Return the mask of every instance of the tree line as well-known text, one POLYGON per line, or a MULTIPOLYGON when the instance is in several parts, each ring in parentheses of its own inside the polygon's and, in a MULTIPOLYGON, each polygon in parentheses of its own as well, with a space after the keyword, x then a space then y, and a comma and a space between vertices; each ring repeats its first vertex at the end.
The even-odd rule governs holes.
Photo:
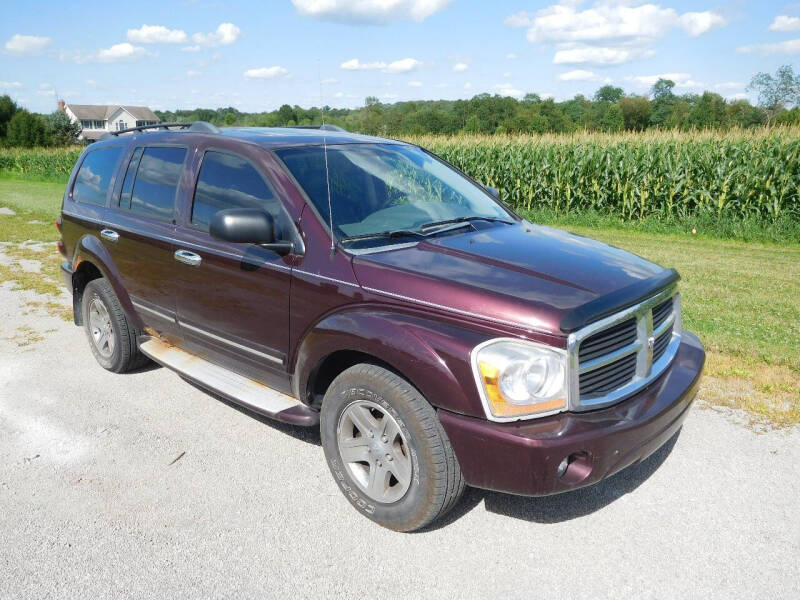
MULTIPOLYGON (((620 87, 604 85, 590 98, 580 95, 560 102, 531 93, 520 99, 499 95, 481 94, 467 100, 414 101, 383 103, 376 97, 367 97, 364 106, 352 109, 324 107, 325 121, 351 131, 391 137, 426 134, 458 134, 569 133, 577 131, 621 132, 654 129, 697 130, 722 130, 780 124, 800 124, 800 75, 795 75, 792 66, 779 67, 775 74, 757 73, 747 88, 758 95, 756 106, 745 99, 727 100, 714 92, 675 94, 675 81, 662 78, 655 82, 648 96, 629 95, 620 87)), ((0 145, 23 146, 69 145, 76 142, 81 126, 71 123, 64 112, 56 111, 48 115, 35 114, 21 108, 8 96, 0 96, 0 145)), ((278 110, 253 113, 242 112, 234 108, 155 111, 162 122, 206 121, 219 126, 258 126, 262 127, 320 125, 324 109, 317 107, 306 108, 284 104, 278 110)))

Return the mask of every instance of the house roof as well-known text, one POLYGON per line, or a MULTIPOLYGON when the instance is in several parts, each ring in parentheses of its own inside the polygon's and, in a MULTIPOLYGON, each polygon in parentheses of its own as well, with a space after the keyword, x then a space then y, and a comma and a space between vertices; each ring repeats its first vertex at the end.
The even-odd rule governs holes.
POLYGON ((159 121, 158 117, 147 107, 139 106, 107 105, 86 105, 68 104, 66 105, 78 120, 108 120, 117 110, 123 109, 130 113, 136 120, 159 121))

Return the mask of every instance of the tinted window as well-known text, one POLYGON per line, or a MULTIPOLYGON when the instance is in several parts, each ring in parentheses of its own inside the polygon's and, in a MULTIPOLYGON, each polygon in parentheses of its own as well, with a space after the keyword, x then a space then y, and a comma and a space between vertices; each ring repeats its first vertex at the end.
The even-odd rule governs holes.
POLYGON ((85 157, 77 174, 73 189, 73 199, 78 202, 88 203, 98 205, 104 205, 111 180, 114 174, 123 149, 119 147, 110 147, 96 150, 91 152, 85 157))
POLYGON ((132 190, 137 171, 141 158, 144 149, 141 147, 136 148, 128 165, 123 183, 119 205, 121 208, 130 209, 131 205, 132 190))
POLYGON ((150 217, 162 220, 170 220, 173 216, 175 196, 186 152, 185 148, 163 147, 149 147, 144 150, 136 173, 131 196, 130 209, 134 212, 150 217))
POLYGON ((283 219, 279 202, 258 172, 250 163, 241 157, 225 153, 209 151, 204 156, 196 188, 191 220, 192 224, 207 231, 212 217, 218 210, 230 208, 256 208, 268 212, 273 216, 276 226, 276 237, 280 239, 283 219))

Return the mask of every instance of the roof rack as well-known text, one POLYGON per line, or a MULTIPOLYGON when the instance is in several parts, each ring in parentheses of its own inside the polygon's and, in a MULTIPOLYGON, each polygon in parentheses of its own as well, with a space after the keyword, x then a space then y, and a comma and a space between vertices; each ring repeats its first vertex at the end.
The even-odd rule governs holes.
POLYGON ((145 131, 153 129, 159 129, 170 130, 173 128, 180 130, 186 130, 194 132, 220 134, 220 129, 210 123, 203 121, 196 121, 191 123, 162 123, 140 126, 114 131, 110 131, 104 134, 100 139, 107 139, 112 136, 115 137, 121 134, 130 132, 145 131))
POLYGON ((288 126, 288 128, 307 129, 323 130, 328 131, 342 132, 346 132, 346 130, 338 126, 329 124, 322 125, 300 125, 288 126))

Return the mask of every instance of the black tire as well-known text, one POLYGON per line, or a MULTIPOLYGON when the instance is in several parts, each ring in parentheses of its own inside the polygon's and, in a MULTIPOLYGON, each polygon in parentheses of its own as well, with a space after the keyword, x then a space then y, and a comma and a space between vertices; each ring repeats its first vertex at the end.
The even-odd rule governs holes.
POLYGON ((137 339, 139 333, 128 319, 120 304, 118 299, 109 282, 102 277, 91 281, 87 284, 82 296, 81 310, 83 318, 84 328, 93 354, 98 363, 104 368, 115 373, 123 373, 137 369, 148 363, 149 359, 139 351, 137 339), (105 308, 112 331, 113 343, 113 349, 109 350, 107 344, 100 348, 93 335, 90 314, 94 302, 100 302, 105 308))
POLYGON ((444 515, 457 503, 465 488, 465 482, 453 450, 433 408, 421 394, 410 383, 387 369, 371 364, 359 364, 344 371, 333 381, 326 392, 321 409, 321 439, 328 465, 337 483, 345 496, 358 510, 377 523, 392 530, 406 532, 422 528, 444 515), (376 404, 394 419, 409 447, 412 470, 411 483, 403 496, 392 503, 382 503, 370 498, 354 479, 340 452, 337 438, 340 419, 348 406, 364 401, 376 404))

